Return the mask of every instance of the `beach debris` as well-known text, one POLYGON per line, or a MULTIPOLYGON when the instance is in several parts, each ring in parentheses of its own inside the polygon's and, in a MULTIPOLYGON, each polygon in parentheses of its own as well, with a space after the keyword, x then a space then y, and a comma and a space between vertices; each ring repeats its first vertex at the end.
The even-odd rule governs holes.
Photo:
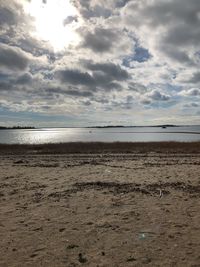
POLYGON ((142 230, 144 231, 139 232, 139 240, 144 240, 150 237, 156 233, 152 231, 146 231, 142 230))
POLYGON ((83 257, 82 253, 79 253, 78 258, 79 256, 79 262, 82 263, 86 263, 87 261, 88 260, 84 257, 83 257))
POLYGON ((147 238, 147 234, 145 233, 141 233, 143 232, 139 233, 139 239, 141 240, 145 240, 147 238))
POLYGON ((159 189, 159 197, 162 198, 163 196, 163 194, 162 189, 159 189))

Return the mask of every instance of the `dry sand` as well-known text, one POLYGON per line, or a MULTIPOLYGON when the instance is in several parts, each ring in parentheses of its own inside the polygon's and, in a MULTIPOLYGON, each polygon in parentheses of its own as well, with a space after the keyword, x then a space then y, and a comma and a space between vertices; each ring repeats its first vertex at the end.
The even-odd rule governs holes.
POLYGON ((25 154, 11 148, 0 152, 0 267, 21 267, 38 266, 52 267, 97 266, 101 267, 106 266, 120 267, 133 266, 187 266, 196 267, 200 265, 200 154, 195 150, 178 152, 176 146, 169 151, 165 148, 158 151, 154 149, 137 150, 127 153, 120 151, 120 153, 107 153, 64 154, 38 153, 37 149, 28 149, 25 154))

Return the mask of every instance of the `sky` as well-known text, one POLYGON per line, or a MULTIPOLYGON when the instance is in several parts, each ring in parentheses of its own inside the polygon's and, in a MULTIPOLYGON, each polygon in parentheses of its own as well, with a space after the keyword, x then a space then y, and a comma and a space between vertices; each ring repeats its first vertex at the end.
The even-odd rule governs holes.
POLYGON ((26 125, 44 127, 57 127, 109 125, 156 125, 161 124, 196 125, 200 123, 200 0, 55 0, 0 0, 0 126, 26 125))

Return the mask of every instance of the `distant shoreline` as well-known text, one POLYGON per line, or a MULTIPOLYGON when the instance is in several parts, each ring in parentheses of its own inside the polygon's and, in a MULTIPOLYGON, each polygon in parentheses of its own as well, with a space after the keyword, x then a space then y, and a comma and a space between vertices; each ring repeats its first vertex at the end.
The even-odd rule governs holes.
POLYGON ((137 125, 126 126, 120 125, 116 125, 94 126, 85 126, 81 127, 77 126, 61 127, 60 126, 56 127, 43 127, 25 126, 11 126, 13 127, 0 126, 0 130, 15 130, 20 129, 18 130, 29 129, 50 129, 68 129, 72 128, 76 129, 80 128, 85 129, 102 129, 119 128, 163 128, 180 127, 191 127, 200 126, 200 125, 178 125, 168 124, 164 124, 162 125, 146 125, 148 126, 142 125, 141 126, 137 125))
POLYGON ((27 126, 28 127, 22 127, 18 126, 8 127, 0 126, 0 130, 16 130, 20 129, 18 130, 25 129, 37 129, 35 127, 31 127, 27 126))
POLYGON ((165 124, 167 125, 163 124, 165 125, 158 125, 142 126, 125 126, 121 125, 111 126, 97 126, 85 127, 88 128, 142 128, 146 127, 144 128, 155 127, 163 128, 172 127, 182 127, 177 125, 165 124))

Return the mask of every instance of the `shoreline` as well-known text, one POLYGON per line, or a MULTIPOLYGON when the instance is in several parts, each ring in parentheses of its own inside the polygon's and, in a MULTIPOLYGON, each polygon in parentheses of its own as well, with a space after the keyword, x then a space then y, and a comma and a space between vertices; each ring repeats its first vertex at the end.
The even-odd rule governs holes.
POLYGON ((126 154, 140 152, 153 152, 164 153, 168 152, 179 153, 200 153, 200 142, 173 142, 168 142, 106 142, 79 142, 59 143, 37 144, 0 144, 0 154, 20 154, 24 153, 29 154, 71 154, 75 153, 80 154, 84 153, 89 154, 93 153, 97 154, 118 153, 124 153, 126 154))

